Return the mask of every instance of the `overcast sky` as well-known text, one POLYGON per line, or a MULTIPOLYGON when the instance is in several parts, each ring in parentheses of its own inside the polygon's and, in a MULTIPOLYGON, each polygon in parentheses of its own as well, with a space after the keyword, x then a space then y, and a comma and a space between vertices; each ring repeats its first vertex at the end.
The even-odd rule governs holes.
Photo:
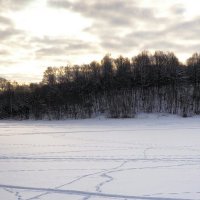
POLYGON ((153 51, 158 50, 171 51, 175 52, 179 59, 183 62, 192 54, 200 51, 200 0, 97 0, 0 0, 0 75, 10 80, 15 80, 21 82, 33 82, 40 81, 44 70, 49 66, 58 66, 70 64, 76 64, 87 63, 93 60, 100 60, 106 53, 110 53, 114 56, 122 55, 131 57, 143 50, 148 50, 153 51))

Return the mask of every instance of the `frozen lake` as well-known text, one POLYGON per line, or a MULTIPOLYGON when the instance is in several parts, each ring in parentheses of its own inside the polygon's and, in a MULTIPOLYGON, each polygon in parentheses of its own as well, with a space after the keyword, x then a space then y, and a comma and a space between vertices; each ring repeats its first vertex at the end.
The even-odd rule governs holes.
POLYGON ((82 120, 50 121, 0 121, 0 200, 76 200, 141 199, 169 200, 200 199, 200 118, 196 117, 192 118, 183 118, 175 116, 168 116, 148 115, 144 114, 135 119, 105 119, 101 118, 82 120))

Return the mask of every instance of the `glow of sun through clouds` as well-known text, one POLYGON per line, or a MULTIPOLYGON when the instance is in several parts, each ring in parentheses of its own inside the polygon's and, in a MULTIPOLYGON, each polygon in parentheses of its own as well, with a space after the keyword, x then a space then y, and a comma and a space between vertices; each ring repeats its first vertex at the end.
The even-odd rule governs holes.
POLYGON ((89 26, 90 24, 89 20, 87 20, 80 16, 80 14, 69 12, 71 11, 63 10, 58 10, 51 8, 47 7, 45 1, 35 1, 35 3, 31 6, 26 8, 25 10, 21 11, 11 14, 12 17, 15 22, 17 28, 27 31, 27 33, 40 37, 45 36, 75 36, 81 33, 83 29, 89 26))
POLYGON ((171 1, 159 0, 141 0, 139 1, 131 0, 34 0, 0 0, 0 76, 21 82, 32 82, 41 80, 43 72, 48 66, 61 66, 69 64, 78 64, 87 63, 96 60, 100 60, 106 53, 110 53, 115 57, 121 54, 125 56, 131 57, 143 50, 149 50, 153 52, 156 50, 173 51, 178 57, 183 62, 195 52, 200 52, 200 15, 199 10, 200 4, 200 0, 175 0, 171 1))

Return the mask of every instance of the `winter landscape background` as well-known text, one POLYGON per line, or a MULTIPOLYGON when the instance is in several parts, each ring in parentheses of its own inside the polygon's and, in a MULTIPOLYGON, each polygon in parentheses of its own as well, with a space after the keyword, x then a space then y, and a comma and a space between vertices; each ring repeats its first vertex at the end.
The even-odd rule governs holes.
POLYGON ((200 16, 199 12, 200 0, 175 0, 171 1, 155 0, 0 0, 0 200, 126 200, 130 199, 139 200, 200 200, 200 52, 200 16))

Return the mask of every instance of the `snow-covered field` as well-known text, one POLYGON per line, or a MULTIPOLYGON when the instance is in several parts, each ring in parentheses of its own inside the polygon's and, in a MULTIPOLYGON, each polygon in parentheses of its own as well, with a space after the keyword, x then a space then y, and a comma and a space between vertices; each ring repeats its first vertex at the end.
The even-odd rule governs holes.
POLYGON ((0 200, 80 200, 137 199, 166 200, 177 199, 181 200, 186 199, 200 199, 200 118, 196 117, 190 118, 183 118, 175 116, 169 116, 147 115, 142 114, 135 119, 105 119, 101 118, 82 120, 50 121, 0 121, 0 200))

